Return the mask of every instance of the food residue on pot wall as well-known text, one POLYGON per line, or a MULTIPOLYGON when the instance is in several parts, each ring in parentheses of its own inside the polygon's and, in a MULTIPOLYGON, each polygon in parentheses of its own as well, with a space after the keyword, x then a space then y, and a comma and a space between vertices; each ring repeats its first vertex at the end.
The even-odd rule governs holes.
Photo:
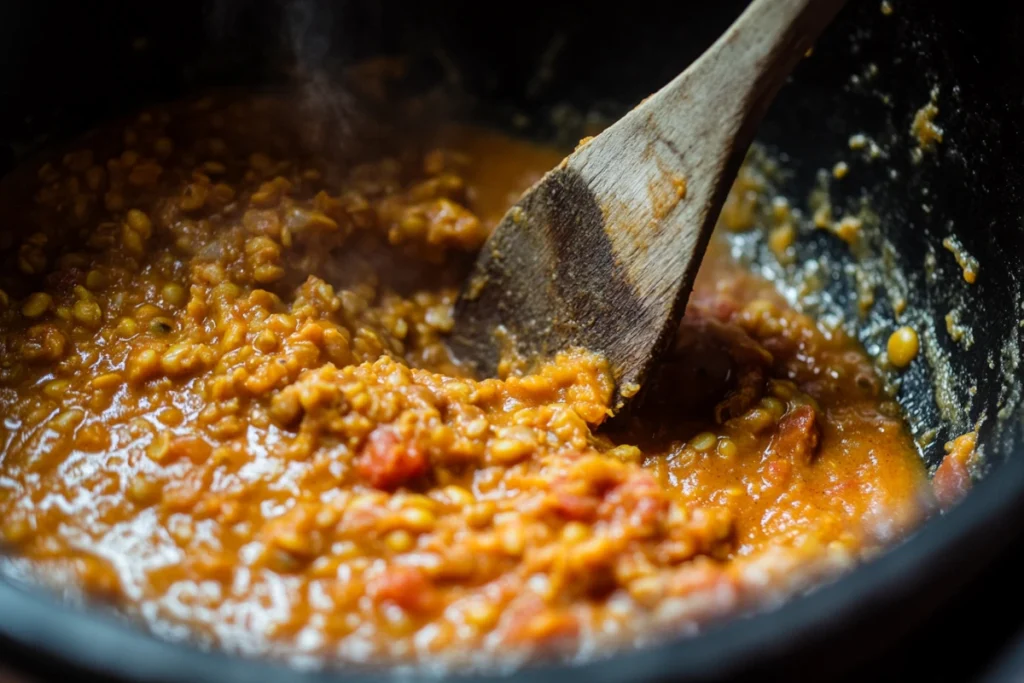
POLYGON ((973 330, 968 326, 961 323, 961 312, 958 307, 949 311, 945 317, 945 323, 947 332, 952 340, 962 345, 965 350, 970 349, 974 342, 973 330))
POLYGON ((951 235, 943 240, 942 244, 944 248, 954 255, 958 264, 962 270, 964 280, 969 284, 974 284, 977 278, 980 267, 979 261, 968 253, 956 235, 951 235))
POLYGON ((921 161, 925 152, 933 151, 943 140, 944 130, 934 122, 939 112, 937 101, 939 91, 937 86, 931 90, 931 100, 915 113, 910 130, 918 145, 911 152, 912 159, 916 164, 921 161))
POLYGON ((933 477, 933 489, 940 505, 946 511, 961 500, 969 491, 972 483, 971 472, 977 465, 979 457, 977 446, 977 427, 975 431, 968 432, 945 444, 946 455, 936 470, 933 477))
MULTIPOLYGON (((914 374, 912 359, 921 358, 934 392, 936 415, 914 423, 919 445, 925 449, 937 434, 937 417, 946 426, 958 431, 969 429, 976 383, 972 376, 956 372, 952 354, 939 339, 949 333, 964 347, 971 344, 975 333, 961 318, 962 301, 953 306, 949 327, 924 317, 912 297, 913 288, 902 268, 900 251, 885 237, 882 222, 868 197, 846 202, 841 219, 836 220, 832 184, 850 168, 837 162, 831 168, 819 170, 818 181, 807 200, 806 213, 792 207, 781 197, 759 209, 749 204, 744 225, 760 226, 764 246, 780 265, 767 267, 791 286, 792 301, 841 326, 859 330, 865 339, 878 339, 869 349, 884 352, 893 329, 883 310, 877 308, 879 290, 884 291, 896 320, 917 332, 918 349, 916 354, 893 355, 902 365, 882 353, 879 359, 890 372, 887 387, 892 393, 898 392, 906 374, 914 374), (852 261, 835 260, 828 254, 816 250, 815 257, 800 261, 800 238, 815 229, 827 231, 846 243, 853 257, 852 261), (852 287, 858 320, 846 320, 836 312, 824 283, 838 271, 844 273, 852 287), (787 222, 779 224, 777 206, 786 206, 787 222)), ((786 174, 768 160, 762 149, 753 150, 751 168, 772 167, 774 171, 763 170, 758 175, 765 184, 762 194, 773 197, 776 180, 786 174)), ((930 243, 925 249, 924 281, 933 286, 938 285, 942 270, 930 243)), ((959 254, 967 281, 977 278, 979 265, 954 238, 948 244, 959 254)), ((880 148, 872 155, 873 141, 864 134, 851 137, 851 147, 867 152, 863 161, 869 163, 885 154, 880 148)), ((735 249, 746 250, 749 259, 761 259, 739 240, 735 249)))
POLYGON ((861 152, 865 161, 872 161, 884 157, 885 153, 875 140, 863 133, 859 133, 850 137, 848 144, 851 150, 861 152))

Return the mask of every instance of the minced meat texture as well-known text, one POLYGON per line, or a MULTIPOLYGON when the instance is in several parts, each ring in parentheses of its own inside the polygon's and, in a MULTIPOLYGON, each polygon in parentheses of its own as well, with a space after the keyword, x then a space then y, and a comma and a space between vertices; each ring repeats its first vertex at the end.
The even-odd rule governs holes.
POLYGON ((587 657, 697 628, 713 619, 768 604, 834 574, 895 538, 920 518, 923 470, 899 413, 879 391, 870 362, 852 340, 796 312, 768 285, 713 248, 702 269, 676 343, 634 416, 603 429, 613 385, 603 359, 572 349, 524 374, 479 380, 466 376, 444 346, 460 276, 514 196, 558 161, 558 154, 481 130, 448 131, 426 145, 412 141, 376 158, 328 159, 300 148, 284 103, 264 96, 240 102, 205 101, 149 111, 5 182, 0 269, 0 538, 10 549, 5 570, 113 604, 165 637, 188 638, 236 652, 359 663, 490 667, 544 656, 587 657))

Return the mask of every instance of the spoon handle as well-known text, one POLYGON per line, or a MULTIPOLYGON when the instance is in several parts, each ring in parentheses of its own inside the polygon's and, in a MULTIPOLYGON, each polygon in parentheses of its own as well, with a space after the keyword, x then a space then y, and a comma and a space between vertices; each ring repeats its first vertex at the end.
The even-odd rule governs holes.
POLYGON ((626 334, 636 339, 619 339, 611 361, 621 382, 641 377, 653 354, 666 342, 673 320, 678 320, 725 198, 763 115, 792 70, 844 4, 846 0, 755 0, 707 52, 680 75, 566 160, 568 171, 577 173, 603 213, 603 228, 621 275, 634 293, 631 305, 642 308, 644 322, 626 334), (665 326, 652 350, 649 336, 660 324, 665 326))
POLYGON ((749 144, 762 117, 797 63, 808 54, 815 40, 845 4, 847 0, 755 0, 718 40, 694 64, 655 95, 650 104, 658 109, 660 117, 673 117, 672 108, 682 105, 692 107, 685 114, 688 119, 695 113, 692 102, 694 98, 715 104, 710 107, 697 105, 696 111, 710 113, 715 123, 726 128, 738 127, 736 140, 749 144))
MULTIPOLYGON (((692 259, 694 271, 700 261, 691 257, 711 232, 730 186, 764 114, 796 64, 847 0, 755 0, 722 36, 693 65, 568 159, 568 167, 578 172, 596 196, 606 215, 605 231, 616 245, 615 251, 621 264, 636 263, 656 279, 678 279, 679 269, 651 267, 651 258, 692 259), (639 258, 638 248, 648 255, 639 258)), ((656 301, 669 293, 652 281, 649 287, 640 285, 640 297, 654 295, 656 301)), ((648 278, 638 271, 639 284, 648 278)))

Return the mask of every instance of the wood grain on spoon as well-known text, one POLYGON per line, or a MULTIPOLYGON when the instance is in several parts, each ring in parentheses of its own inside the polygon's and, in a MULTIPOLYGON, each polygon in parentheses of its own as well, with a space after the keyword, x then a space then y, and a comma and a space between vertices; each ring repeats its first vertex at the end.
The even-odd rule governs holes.
POLYGON ((503 219, 482 250, 458 300, 450 346, 458 359, 487 377, 496 374, 500 360, 510 354, 526 358, 545 358, 565 349, 581 347, 605 356, 617 383, 613 404, 618 411, 635 394, 676 329, 713 227, 756 128, 781 85, 846 0, 755 0, 725 34, 692 66, 597 137, 585 143, 527 192, 503 219))

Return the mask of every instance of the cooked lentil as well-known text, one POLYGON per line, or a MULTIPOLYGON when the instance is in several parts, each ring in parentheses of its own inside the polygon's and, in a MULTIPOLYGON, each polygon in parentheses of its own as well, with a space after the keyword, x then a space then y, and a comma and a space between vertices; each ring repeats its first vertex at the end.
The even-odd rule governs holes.
POLYGON ((890 336, 887 342, 887 354, 890 362, 897 368, 902 369, 908 367, 918 354, 920 342, 917 332, 911 327, 905 325, 895 330, 890 336))
MULTIPOLYGON (((871 377, 871 363, 851 340, 792 310, 770 285, 729 262, 723 249, 711 250, 671 354, 630 423, 600 433, 613 384, 601 359, 573 350, 525 374, 478 381, 465 376, 443 346, 463 266, 514 196, 559 159, 552 153, 485 132, 459 133, 424 151, 414 145, 372 161, 339 165, 300 151, 274 99, 258 98, 242 104, 209 102, 146 113, 127 127, 37 169, 26 202, 8 197, 4 206, 25 230, 3 236, 0 324, 0 538, 14 550, 5 567, 113 603, 167 637, 190 637, 237 652, 324 657, 348 662, 489 665, 551 654, 586 656, 696 628, 717 618, 772 602, 838 572, 897 537, 921 517, 924 476, 907 431, 871 377)), ((745 175, 722 220, 735 230, 752 222, 755 184, 745 175)))

